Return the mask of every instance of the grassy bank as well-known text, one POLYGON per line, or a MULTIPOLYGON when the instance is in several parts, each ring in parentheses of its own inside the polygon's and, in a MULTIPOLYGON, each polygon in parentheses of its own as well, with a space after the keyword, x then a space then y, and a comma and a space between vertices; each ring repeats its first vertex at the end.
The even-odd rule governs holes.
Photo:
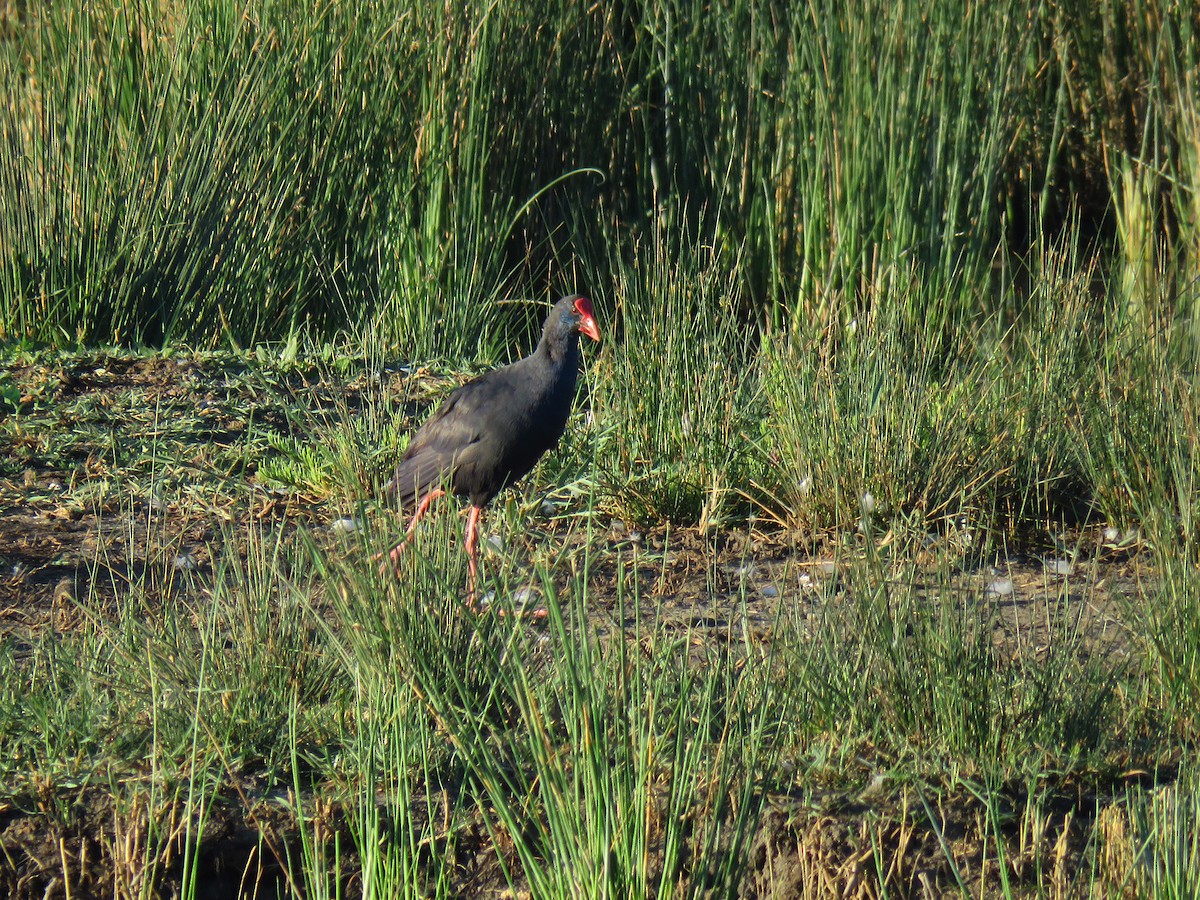
POLYGON ((57 878, 78 890, 137 896, 211 889, 267 895, 456 895, 506 886, 540 896, 854 892, 919 897, 925 887, 993 896, 1186 893, 1195 883, 1193 721, 1197 692, 1197 596, 1186 544, 1146 527, 1054 527, 1022 542, 960 511, 942 526, 856 498, 857 528, 814 534, 721 519, 710 504, 706 529, 638 527, 604 511, 654 494, 621 495, 601 465, 612 428, 597 391, 557 452, 488 519, 482 592, 502 609, 530 598, 550 611, 544 624, 463 609, 462 518, 448 513, 431 520, 397 578, 379 573, 370 555, 400 534, 403 523, 369 494, 395 457, 395 436, 455 379, 371 368, 342 354, 66 354, 48 349, 9 358, 7 373, 28 400, 4 421, 5 622, 0 700, 2 838, 12 890, 57 878))

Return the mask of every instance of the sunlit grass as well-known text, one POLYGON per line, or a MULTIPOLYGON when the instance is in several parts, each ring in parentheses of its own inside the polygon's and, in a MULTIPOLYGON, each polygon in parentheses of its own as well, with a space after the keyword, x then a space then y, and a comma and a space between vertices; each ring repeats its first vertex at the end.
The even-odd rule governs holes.
POLYGON ((0 114, 5 149, 0 155, 0 326, 10 339, 235 342, 373 331, 411 357, 497 357, 506 325, 536 329, 535 318, 493 302, 498 298, 541 299, 580 288, 604 297, 617 259, 629 260, 664 234, 685 234, 716 247, 747 320, 789 319, 792 330, 821 332, 840 318, 840 297, 888 295, 946 344, 976 312, 1008 311, 1009 298, 957 290, 961 282, 978 285, 1081 217, 1109 245, 1127 303, 1150 311, 1155 297, 1190 291, 1195 243, 1195 25, 1182 5, 1127 0, 1113 6, 995 10, 968 4, 868 3, 851 15, 831 1, 779 10, 748 1, 714 10, 684 1, 654 8, 380 3, 362 7, 202 1, 23 8, 7 17, 0 59, 10 91, 0 114), (1102 37, 1129 25, 1130 42, 1118 46, 1102 37), (915 272, 929 294, 902 289, 915 272))
POLYGON ((1197 405, 1197 41, 1190 6, 1133 0, 1005 9, 954 2, 772 5, 297 4, 194 2, 23 5, 0 16, 0 475, 4 506, 38 539, 49 521, 86 519, 88 535, 48 562, 24 545, 0 548, 6 590, 38 584, 33 564, 67 571, 43 622, 0 622, 0 815, 33 815, 60 839, 37 871, 70 886, 89 851, 113 860, 113 897, 203 896, 208 830, 240 823, 256 845, 232 861, 242 890, 266 896, 463 896, 480 876, 537 897, 790 895, 1193 896, 1197 884, 1195 738, 1200 692, 1200 594, 1195 588, 1200 420, 1197 405), (585 349, 580 394, 563 443, 488 511, 479 615, 466 609, 461 506, 446 499, 392 574, 371 559, 404 531, 380 493, 410 432, 465 376, 530 351, 549 298, 578 290, 593 297, 605 343, 585 349), (670 558, 685 544, 729 614, 725 630, 668 619, 670 558), (731 545, 745 545, 738 572, 775 557, 771 622, 742 620, 752 582, 724 570, 731 545), (1037 608, 1007 568, 1045 561, 1037 608), (162 355, 85 349, 99 341, 166 346, 162 355), (544 624, 501 615, 526 598, 547 608, 544 624), (138 388, 104 389, 146 362, 138 388), (1103 630, 1085 623, 1106 602, 1103 630))
POLYGON ((745 516, 751 497, 749 488, 763 464, 759 442, 764 410, 756 393, 753 365, 756 344, 753 331, 738 324, 741 296, 720 252, 688 231, 664 236, 629 262, 614 261, 616 273, 610 326, 616 338, 596 363, 592 396, 596 477, 609 504, 618 515, 642 523, 665 521, 715 527, 745 516))

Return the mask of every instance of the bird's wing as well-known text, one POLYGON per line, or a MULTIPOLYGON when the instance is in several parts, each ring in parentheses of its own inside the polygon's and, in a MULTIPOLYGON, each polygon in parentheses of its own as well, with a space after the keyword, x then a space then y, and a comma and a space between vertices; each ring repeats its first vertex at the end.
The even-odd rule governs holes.
POLYGON ((434 416, 427 420, 413 436, 388 489, 396 494, 403 507, 407 508, 429 491, 437 487, 450 477, 456 467, 470 460, 472 447, 480 442, 486 420, 486 408, 494 393, 494 388, 484 376, 466 384, 454 391, 434 416))

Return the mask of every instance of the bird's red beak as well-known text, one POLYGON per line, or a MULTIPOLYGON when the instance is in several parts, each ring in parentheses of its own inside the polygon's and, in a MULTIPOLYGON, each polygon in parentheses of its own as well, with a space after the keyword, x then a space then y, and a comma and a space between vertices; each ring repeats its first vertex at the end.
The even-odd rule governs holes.
POLYGON ((600 342, 601 338, 600 330, 596 321, 591 303, 587 298, 581 297, 575 301, 574 307, 581 319, 579 331, 595 341, 600 342))

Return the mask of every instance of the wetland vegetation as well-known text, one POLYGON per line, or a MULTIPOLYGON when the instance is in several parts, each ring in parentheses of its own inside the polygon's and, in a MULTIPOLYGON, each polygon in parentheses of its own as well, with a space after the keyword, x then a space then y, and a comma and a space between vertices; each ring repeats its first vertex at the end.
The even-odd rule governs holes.
POLYGON ((1200 707, 1200 400, 1200 22, 1191 2, 931 3, 524 4, 174 0, 56 4, 19 0, 0 6, 0 885, 12 897, 823 897, 1191 897, 1200 885, 1197 711, 1200 707), (492 509, 483 546, 483 614, 466 612, 460 517, 447 502, 422 530, 397 579, 371 562, 405 524, 380 495, 412 428, 466 376, 529 351, 549 300, 577 290, 591 296, 606 342, 586 353, 579 397, 563 443, 492 509), (503 614, 525 601, 546 606, 544 622, 503 614))

